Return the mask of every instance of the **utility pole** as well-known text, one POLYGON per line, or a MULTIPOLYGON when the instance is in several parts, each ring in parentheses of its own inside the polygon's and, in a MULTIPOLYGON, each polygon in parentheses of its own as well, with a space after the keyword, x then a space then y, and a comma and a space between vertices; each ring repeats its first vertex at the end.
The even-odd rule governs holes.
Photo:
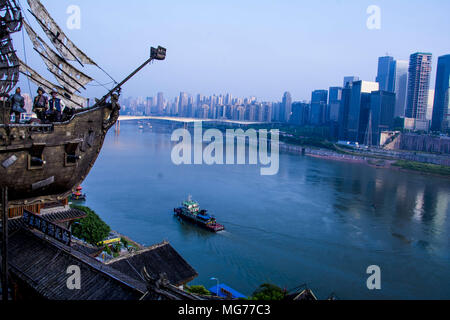
POLYGON ((1 276, 2 294, 2 298, 3 302, 8 302, 8 250, 7 252, 8 244, 8 189, 6 186, 2 188, 2 244, 1 248, 2 256, 2 265, 1 269, 2 273, 1 276))

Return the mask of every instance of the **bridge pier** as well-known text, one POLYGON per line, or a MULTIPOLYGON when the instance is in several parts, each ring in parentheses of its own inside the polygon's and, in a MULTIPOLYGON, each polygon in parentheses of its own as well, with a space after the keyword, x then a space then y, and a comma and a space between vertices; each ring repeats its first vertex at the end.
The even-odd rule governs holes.
POLYGON ((120 120, 117 120, 115 126, 115 130, 116 134, 119 134, 120 132, 120 120))

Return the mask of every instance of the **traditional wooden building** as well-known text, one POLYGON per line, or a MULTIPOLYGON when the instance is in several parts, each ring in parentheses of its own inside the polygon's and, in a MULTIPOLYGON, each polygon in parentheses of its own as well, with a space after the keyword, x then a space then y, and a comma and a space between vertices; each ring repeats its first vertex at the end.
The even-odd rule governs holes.
POLYGON ((77 250, 77 246, 68 245, 30 225, 26 217, 10 220, 9 227, 8 249, 10 281, 12 289, 12 297, 17 300, 28 299, 75 300, 199 300, 203 298, 182 291, 176 286, 187 281, 186 277, 193 277, 197 274, 167 242, 163 244, 149 248, 142 253, 122 259, 110 265, 106 265, 85 253, 77 250), (71 289, 68 285, 68 281, 71 274, 67 271, 74 266, 79 267, 81 278, 81 289, 71 289), (135 264, 134 268, 126 268, 123 263, 135 264))
POLYGON ((168 242, 164 242, 145 249, 125 255, 109 261, 105 264, 130 276, 136 280, 141 281, 143 278, 139 270, 141 270, 144 266, 149 274, 158 275, 164 273, 166 273, 168 281, 181 289, 188 283, 195 279, 199 275, 168 242))

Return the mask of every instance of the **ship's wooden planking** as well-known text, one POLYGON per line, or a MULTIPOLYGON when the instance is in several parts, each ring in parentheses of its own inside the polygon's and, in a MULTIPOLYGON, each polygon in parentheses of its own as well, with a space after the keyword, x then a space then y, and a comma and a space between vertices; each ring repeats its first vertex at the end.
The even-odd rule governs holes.
POLYGON ((62 123, 55 123, 48 125, 0 125, 0 186, 8 186, 10 207, 28 205, 35 203, 63 200, 79 185, 83 182, 96 161, 108 131, 115 123, 119 115, 119 106, 114 102, 110 104, 106 104, 87 109, 74 115, 70 121, 62 123))

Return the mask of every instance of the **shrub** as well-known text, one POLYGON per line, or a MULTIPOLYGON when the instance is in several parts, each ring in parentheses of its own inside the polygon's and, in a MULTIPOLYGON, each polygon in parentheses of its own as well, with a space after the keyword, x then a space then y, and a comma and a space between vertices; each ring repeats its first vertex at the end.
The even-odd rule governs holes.
POLYGON ((439 175, 450 176, 450 167, 431 164, 421 163, 417 162, 407 161, 400 160, 393 164, 393 166, 396 166, 405 169, 423 172, 424 173, 438 174, 439 175))
POLYGON ((279 287, 275 285, 266 283, 264 284, 263 284, 254 292, 252 296, 252 300, 273 301, 281 300, 284 299, 285 295, 284 291, 279 287))
POLYGON ((108 247, 110 246, 106 246, 104 249, 104 250, 108 255, 112 255, 112 252, 110 248, 108 247))
POLYGON ((73 225, 72 230, 72 234, 76 237, 84 240, 92 245, 96 245, 100 242, 104 240, 109 234, 111 229, 94 211, 87 207, 79 206, 71 206, 75 209, 85 212, 88 216, 86 218, 82 219, 77 223, 73 225))
POLYGON ((121 238, 121 242, 126 249, 129 245, 129 243, 127 239, 123 238, 121 238))
POLYGON ((193 286, 188 286, 186 287, 186 291, 187 291, 194 294, 205 295, 211 295, 211 293, 202 285, 191 285, 193 286))

